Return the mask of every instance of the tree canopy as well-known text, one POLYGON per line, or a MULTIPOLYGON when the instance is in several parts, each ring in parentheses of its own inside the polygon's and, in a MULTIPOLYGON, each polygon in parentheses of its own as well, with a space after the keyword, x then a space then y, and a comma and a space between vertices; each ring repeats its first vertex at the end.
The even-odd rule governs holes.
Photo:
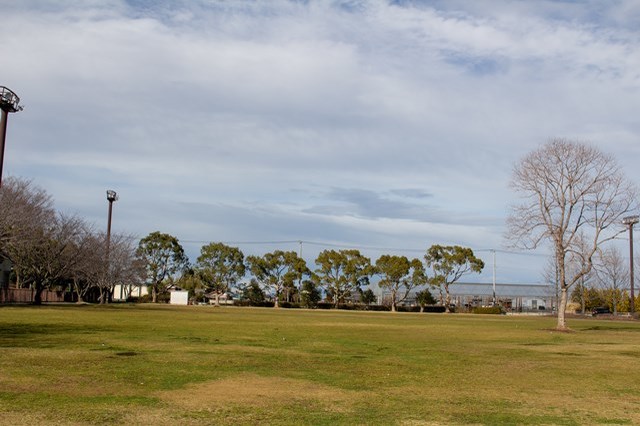
POLYGON ((219 307, 219 296, 225 293, 241 279, 242 279, 245 273, 244 255, 241 250, 236 247, 231 247, 221 243, 211 243, 201 248, 201 253, 197 260, 195 268, 207 290, 213 292, 215 296, 215 304, 219 307))
POLYGON ((155 231, 140 240, 137 253, 142 259, 146 268, 146 272, 147 281, 152 290, 152 301, 156 304, 158 294, 166 290, 173 284, 174 280, 179 273, 183 272, 188 265, 188 260, 182 247, 176 237, 168 234, 155 231))
POLYGON ((282 293, 286 287, 294 287, 296 281, 301 280, 304 275, 309 273, 306 263, 296 252, 276 250, 276 251, 259 256, 247 256, 247 262, 251 272, 257 280, 265 287, 274 292, 275 307, 279 307, 279 300, 282 293))
POLYGON ((475 256, 472 249, 455 245, 456 246, 450 246, 432 245, 424 256, 426 264, 433 272, 428 282, 433 286, 443 288, 445 292, 445 303, 446 311, 450 312, 451 299, 449 287, 456 282, 463 276, 471 272, 480 273, 484 267, 484 262, 475 256))
POLYGON ((391 308, 394 313, 397 309, 397 304, 405 300, 412 289, 427 284, 427 279, 424 266, 420 260, 416 259, 409 260, 406 256, 383 255, 377 259, 375 266, 377 274, 380 275, 381 279, 378 284, 380 288, 389 290, 391 294, 391 308))
POLYGON ((332 299, 336 306, 341 302, 355 290, 361 286, 369 284, 369 279, 375 271, 371 264, 370 259, 363 255, 357 250, 324 250, 318 256, 315 263, 318 267, 315 272, 320 284, 324 287, 327 293, 332 299))

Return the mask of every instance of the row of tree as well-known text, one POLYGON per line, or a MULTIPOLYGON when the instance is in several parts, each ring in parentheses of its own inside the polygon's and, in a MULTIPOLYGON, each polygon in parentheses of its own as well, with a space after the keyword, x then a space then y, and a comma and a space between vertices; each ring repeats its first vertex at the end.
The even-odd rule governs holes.
POLYGON ((72 289, 79 301, 94 300, 107 304, 112 298, 114 289, 119 284, 127 297, 136 286, 148 285, 153 303, 173 285, 202 289, 212 295, 217 303, 222 295, 237 287, 247 276, 274 300, 276 308, 282 300, 290 300, 295 293, 301 301, 315 299, 322 288, 326 300, 338 305, 356 294, 370 299, 373 294, 370 290, 365 294, 363 290, 374 276, 379 278, 378 286, 390 293, 392 311, 414 290, 426 286, 439 289, 441 304, 450 307, 449 287, 467 273, 481 271, 485 264, 466 247, 433 245, 427 251, 423 261, 395 255, 383 255, 374 262, 356 250, 324 250, 315 260, 316 267, 313 271, 296 252, 278 250, 259 256, 245 256, 239 248, 216 242, 204 245, 196 261, 192 265, 177 238, 169 234, 154 232, 141 239, 136 246, 134 237, 117 234, 106 236, 78 217, 61 214, 55 210, 50 195, 27 180, 8 178, 0 189, 0 256, 12 262, 12 278, 16 286, 34 288, 34 302, 40 304, 42 291, 55 287, 72 289))
POLYGON ((337 305, 356 294, 360 294, 374 276, 379 277, 378 286, 390 293, 391 310, 395 311, 398 304, 407 298, 411 291, 427 285, 440 291, 442 303, 448 308, 451 302, 449 287, 467 273, 482 271, 484 262, 475 256, 472 250, 464 247, 432 245, 424 256, 424 261, 395 255, 383 255, 374 262, 356 250, 323 250, 315 260, 316 270, 311 270, 304 259, 295 252, 278 250, 259 256, 252 255, 245 257, 240 249, 218 242, 204 245, 196 262, 190 265, 182 247, 174 236, 155 231, 141 240, 138 251, 146 266, 153 302, 157 301, 158 295, 176 283, 182 287, 203 289, 213 296, 219 305, 219 298, 234 288, 249 274, 253 277, 253 283, 269 294, 277 307, 282 300, 290 300, 291 294, 298 294, 300 300, 314 295, 317 288, 323 288, 326 299, 337 305))
MULTIPOLYGON (((248 272, 278 300, 283 292, 297 281, 299 291, 304 280, 322 286, 327 296, 337 303, 353 291, 365 285, 375 273, 380 276, 380 286, 391 291, 394 307, 411 288, 429 284, 443 291, 442 303, 449 307, 449 286, 466 273, 481 270, 483 265, 470 249, 456 246, 431 246, 424 258, 424 263, 399 256, 383 256, 374 264, 354 250, 324 250, 316 260, 316 269, 311 272, 295 253, 277 251, 260 257, 250 256, 237 263, 237 271, 230 268, 231 261, 222 254, 243 258, 242 253, 214 242, 204 247, 196 263, 191 267, 176 238, 166 234, 152 233, 135 246, 133 237, 115 236, 111 241, 80 218, 55 212, 50 195, 25 180, 8 178, 0 189, 0 257, 12 261, 15 285, 34 287, 36 304, 43 290, 58 285, 73 286, 80 299, 89 294, 97 295, 101 302, 107 302, 116 284, 132 284, 145 282, 151 286, 154 301, 160 291, 182 275, 193 281, 200 281, 217 293, 234 284, 248 272)), ((554 139, 527 155, 515 165, 511 185, 522 198, 509 215, 507 237, 517 247, 529 249, 547 245, 554 251, 555 280, 559 286, 558 329, 567 328, 564 316, 572 287, 584 288, 607 244, 616 238, 637 220, 637 216, 626 217, 638 211, 638 187, 626 178, 614 158, 587 144, 564 139, 554 139)))
MULTIPOLYGON (((631 308, 630 294, 628 290, 630 285, 629 266, 628 258, 623 256, 618 248, 612 246, 600 251, 593 259, 593 267, 591 271, 583 276, 575 285, 571 294, 571 302, 578 306, 577 310, 584 314, 598 307, 608 307, 615 315, 619 312, 629 312, 631 308)), ((580 268, 580 262, 575 259, 569 263, 569 271, 580 268)), ((634 295, 634 309, 638 304, 638 295, 634 295)), ((546 274, 551 277, 554 272, 550 271, 546 274)))

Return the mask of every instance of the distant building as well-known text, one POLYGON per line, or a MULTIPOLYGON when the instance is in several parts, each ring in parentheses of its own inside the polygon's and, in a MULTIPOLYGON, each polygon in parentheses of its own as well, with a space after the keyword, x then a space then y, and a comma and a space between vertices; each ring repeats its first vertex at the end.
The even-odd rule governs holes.
POLYGON ((170 290, 170 304, 179 305, 188 305, 189 301, 189 292, 186 290, 184 290, 176 288, 177 289, 170 290))
MULTIPOLYGON (((496 303, 512 311, 552 311, 556 305, 556 296, 554 284, 530 284, 496 283, 495 288, 496 303)), ((493 283, 467 283, 461 282, 453 284, 449 287, 452 304, 465 307, 488 306, 493 303, 493 283)), ((417 305, 415 293, 428 288, 436 300, 440 299, 440 290, 426 287, 422 287, 412 291, 402 305, 407 306, 413 306, 417 305)), ((390 291, 383 290, 380 296, 380 301, 390 303, 390 291)))
POLYGON ((115 301, 126 301, 129 297, 135 298, 139 298, 149 294, 147 285, 139 285, 135 284, 127 285, 121 285, 119 284, 114 286, 113 299, 115 301))

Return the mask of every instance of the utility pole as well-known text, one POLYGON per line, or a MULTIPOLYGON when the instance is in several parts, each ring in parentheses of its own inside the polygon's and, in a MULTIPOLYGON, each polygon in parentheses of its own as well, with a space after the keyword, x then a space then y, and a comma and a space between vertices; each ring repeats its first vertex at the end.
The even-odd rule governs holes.
POLYGON ((496 307, 496 250, 492 248, 493 260, 493 278, 492 282, 493 284, 492 289, 493 287, 493 298, 492 305, 496 307))
MULTIPOLYGON (((301 305, 302 301, 302 297, 301 299, 302 293, 302 273, 299 278, 298 293, 298 301, 301 305)), ((302 257, 303 241, 301 240, 298 241, 299 245, 299 258, 302 259, 302 257)))

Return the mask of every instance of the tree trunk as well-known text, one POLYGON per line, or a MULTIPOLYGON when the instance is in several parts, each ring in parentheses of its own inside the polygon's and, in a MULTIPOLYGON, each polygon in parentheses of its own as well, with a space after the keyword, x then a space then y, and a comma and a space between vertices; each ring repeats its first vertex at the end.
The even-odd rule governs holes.
POLYGON ((422 304, 420 307, 420 313, 423 313, 424 311, 424 307, 422 304))
POLYGON ((397 312, 396 303, 396 292, 393 288, 392 291, 391 298, 392 296, 391 305, 391 311, 393 312, 397 312))
POLYGON ((80 284, 76 279, 73 280, 74 286, 74 291, 76 294, 78 299, 76 303, 80 304, 85 302, 84 301, 84 300, 80 284))
POLYGON ((215 295, 215 299, 214 306, 219 307, 220 307, 219 299, 220 297, 220 293, 216 292, 215 295))
POLYGON ((567 303, 567 288, 563 287, 561 290, 560 306, 558 307, 558 311, 557 316, 558 314, 557 329, 560 330, 567 330, 565 318, 565 314, 567 303))
POLYGON ((37 283, 36 282, 34 291, 35 290, 33 302, 34 305, 41 305, 42 303, 42 291, 44 290, 43 286, 37 283))
POLYGON ((445 296, 445 311, 446 313, 450 313, 451 312, 450 309, 451 299, 448 285, 444 285, 446 295, 445 296))
POLYGON ((157 303, 157 292, 158 294, 157 286, 155 285, 153 286, 152 287, 152 303, 157 303))
POLYGON ((559 273, 559 282, 561 294, 560 299, 560 303, 558 307, 557 329, 562 331, 567 330, 565 315, 568 299, 568 290, 566 282, 565 255, 563 247, 560 242, 556 242, 555 252, 556 258, 556 263, 559 273))

